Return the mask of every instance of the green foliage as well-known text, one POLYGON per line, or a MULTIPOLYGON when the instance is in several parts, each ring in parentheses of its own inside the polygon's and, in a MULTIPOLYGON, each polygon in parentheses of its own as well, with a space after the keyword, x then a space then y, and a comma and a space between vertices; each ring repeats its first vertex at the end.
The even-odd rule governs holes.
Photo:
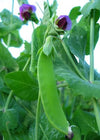
MULTIPOLYGON (((85 54, 85 49, 87 41, 87 37, 86 32, 82 27, 76 26, 72 29, 72 30, 68 39, 67 43, 71 52, 72 53, 76 56, 81 60, 84 60, 85 54)), ((67 40, 65 37, 65 42, 67 40)))
POLYGON ((32 100, 36 100, 38 95, 38 87, 36 79, 32 76, 32 74, 28 72, 18 71, 19 72, 14 72, 10 73, 5 76, 5 81, 9 87, 13 90, 14 94, 22 99, 30 101, 32 100))
POLYGON ((33 60, 32 65, 32 66, 34 70, 35 71, 37 67, 38 54, 38 50, 43 46, 45 33, 46 29, 46 26, 44 25, 40 25, 40 26, 36 28, 33 32, 32 37, 33 39, 32 44, 33 48, 31 53, 32 53, 33 60))
MULTIPOLYGON (((11 37, 11 41, 10 42, 9 47, 14 47, 12 46, 16 47, 20 47, 21 46, 23 42, 21 38, 20 37, 19 33, 16 29, 15 31, 10 32, 11 37)), ((7 45, 8 41, 8 35, 4 37, 3 40, 6 45, 7 45)))
POLYGON ((18 115, 16 111, 17 110, 12 109, 8 109, 6 112, 3 110, 0 111, 0 125, 1 123, 0 127, 0 131, 8 131, 9 129, 13 129, 12 130, 16 128, 18 124, 18 115))
POLYGON ((84 16, 88 16, 90 13, 92 9, 96 9, 100 11, 100 1, 99 0, 95 0, 94 2, 91 1, 87 3, 86 4, 83 8, 82 11, 81 11, 84 16))
POLYGON ((13 70, 17 70, 18 66, 15 59, 13 58, 7 48, 5 47, 4 46, 1 42, 0 45, 0 67, 6 67, 4 68, 10 70, 8 71, 13 70))
POLYGON ((71 19, 72 20, 76 20, 79 15, 81 15, 80 8, 82 7, 78 6, 76 7, 74 7, 70 12, 69 16, 71 19))
MULTIPOLYGON (((85 56, 90 54, 91 46, 90 48, 91 18, 92 17, 94 21, 94 49, 96 46, 97 42, 99 39, 99 32, 100 26, 98 22, 100 15, 100 1, 98 0, 90 1, 84 5, 82 9, 80 6, 73 7, 70 11, 69 16, 72 22, 72 29, 68 31, 57 30, 55 23, 55 21, 58 16, 56 12, 58 4, 56 0, 50 5, 48 0, 44 2, 44 7, 43 16, 39 22, 35 14, 32 15, 31 20, 36 23, 33 30, 31 42, 28 42, 20 37, 20 28, 25 24, 31 21, 22 22, 18 15, 16 16, 12 14, 9 10, 5 9, 0 12, 0 133, 1 139, 8 140, 66 140, 70 139, 75 140, 100 140, 100 74, 94 68, 94 77, 92 82, 91 79, 90 71, 91 64, 87 64, 85 60, 85 56), (24 44, 24 49, 21 53, 19 57, 13 58, 9 50, 9 47, 20 47, 24 44), (94 10, 95 19, 91 16, 94 10), (72 131, 73 132, 69 132, 69 125, 72 131), (39 95, 40 95, 40 102, 38 102, 39 95), (73 138, 70 137, 73 135, 73 138), (37 138, 36 133, 38 136, 37 138)), ((28 0, 17 0, 20 6, 24 3, 28 5, 28 0)))
POLYGON ((73 123, 79 127, 81 131, 81 135, 84 135, 85 133, 85 135, 89 132, 93 132, 97 133, 98 131, 96 122, 95 118, 93 114, 85 111, 78 110, 77 109, 73 115, 73 120, 72 118, 73 123))

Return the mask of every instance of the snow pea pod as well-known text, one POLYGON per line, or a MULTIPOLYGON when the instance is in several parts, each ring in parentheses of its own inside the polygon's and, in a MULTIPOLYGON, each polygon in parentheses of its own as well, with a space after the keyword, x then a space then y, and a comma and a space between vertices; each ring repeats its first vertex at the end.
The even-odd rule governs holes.
POLYGON ((69 124, 62 109, 59 98, 57 91, 56 82, 54 72, 52 60, 50 55, 48 56, 47 56, 42 52, 41 51, 38 62, 38 66, 37 70, 38 74, 39 92, 40 92, 41 99, 45 113, 50 123, 57 129, 61 132, 67 135, 68 134, 68 130, 69 124))

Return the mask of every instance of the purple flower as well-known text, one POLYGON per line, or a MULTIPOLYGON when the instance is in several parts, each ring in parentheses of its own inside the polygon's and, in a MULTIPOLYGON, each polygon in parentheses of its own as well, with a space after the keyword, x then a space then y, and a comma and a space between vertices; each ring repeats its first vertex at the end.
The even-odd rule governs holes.
POLYGON ((26 4, 22 4, 19 9, 20 11, 20 18, 22 21, 27 20, 29 20, 31 18, 32 12, 33 14, 36 10, 36 7, 33 5, 26 4))
POLYGON ((65 30, 70 30, 72 25, 71 19, 68 17, 70 16, 62 15, 60 16, 56 19, 55 23, 58 27, 59 28, 65 30))

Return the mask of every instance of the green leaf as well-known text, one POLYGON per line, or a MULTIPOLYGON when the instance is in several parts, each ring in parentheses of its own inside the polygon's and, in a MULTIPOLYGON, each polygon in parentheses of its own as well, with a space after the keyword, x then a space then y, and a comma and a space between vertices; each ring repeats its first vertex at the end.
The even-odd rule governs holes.
POLYGON ((95 118, 93 114, 91 113, 79 110, 75 111, 75 113, 73 115, 72 123, 79 127, 81 131, 82 136, 83 135, 85 135, 89 132, 92 131, 96 133, 98 133, 98 130, 95 118))
POLYGON ((12 17, 12 22, 12 23, 16 23, 20 25, 21 26, 22 25, 22 21, 20 20, 21 19, 14 15, 13 16, 12 15, 12 13, 8 10, 7 9, 3 9, 3 10, 0 14, 1 19, 3 24, 6 25, 10 25, 11 23, 11 15, 12 17))
MULTIPOLYGON (((9 87, 6 87, 6 86, 3 79, 0 77, 0 92, 10 93, 9 92, 11 91, 7 88, 9 87)), ((0 102, 1 104, 1 100, 0 102)))
POLYGON ((11 55, 7 48, 5 48, 0 42, 0 65, 1 65, 6 68, 10 70, 15 70, 19 67, 18 66, 15 60, 11 55))
POLYGON ((77 126, 73 125, 72 126, 71 128, 74 135, 72 139, 73 140, 81 140, 81 134, 80 130, 77 126))
MULTIPOLYGON (((10 33, 11 37, 11 38, 10 42, 9 47, 20 47, 21 46, 23 42, 21 38, 20 37, 19 32, 16 30, 15 30, 10 33)), ((6 36, 5 37, 4 35, 3 40, 7 46, 8 39, 8 35, 6 36)))
POLYGON ((92 83, 91 83, 88 81, 83 80, 74 73, 71 71, 71 72, 66 70, 66 66, 60 67, 56 65, 55 67, 55 71, 57 75, 64 79, 66 79, 64 80, 68 83, 67 84, 70 89, 72 93, 72 94, 77 95, 81 95, 85 97, 91 98, 94 97, 98 99, 100 98, 100 93, 99 95, 100 91, 100 85, 95 83, 96 82, 92 83))
MULTIPOLYGON (((82 17, 79 23, 78 22, 78 26, 80 26, 86 31, 87 37, 87 39, 86 42, 87 40, 86 44, 85 53, 86 55, 90 54, 90 27, 89 20, 89 16, 87 17, 82 17)), ((98 19, 98 14, 96 18, 95 25, 94 34, 95 34, 94 39, 94 49, 95 47, 99 37, 99 24, 97 23, 96 22, 98 19)), ((97 13, 98 13, 98 12, 97 11, 97 13)))
POLYGON ((85 140, 100 140, 100 135, 98 135, 98 134, 93 132, 89 132, 86 137, 85 140))
POLYGON ((7 35, 13 31, 20 28, 21 27, 18 23, 14 23, 10 25, 4 25, 1 21, 0 24, 0 37, 5 37, 3 36, 7 35))
MULTIPOLYGON (((23 53, 25 52, 21 53, 21 55, 17 58, 17 62, 19 67, 19 70, 23 70, 24 67, 26 63, 30 57, 30 54, 24 54, 27 52, 23 53)), ((30 68, 29 64, 26 69, 27 70, 29 70, 29 66, 30 68)))
MULTIPOLYGON (((94 106, 94 110, 95 114, 98 127, 99 132, 100 130, 100 106, 96 100, 94 98, 93 102, 94 106)), ((100 81, 99 84, 100 86, 100 81)))
POLYGON ((31 44, 29 42, 25 41, 24 44, 24 48, 25 48, 24 52, 25 54, 29 54, 30 56, 31 52, 31 44))
POLYGON ((4 140, 32 140, 32 138, 26 133, 28 132, 26 132, 19 134, 11 134, 11 136, 8 136, 10 135, 6 132, 3 132, 3 136, 4 140))
POLYGON ((36 70, 38 57, 38 53, 39 49, 43 46, 45 33, 46 29, 46 26, 44 25, 40 25, 40 26, 36 28, 33 32, 32 39, 33 37, 33 45, 32 43, 33 47, 33 53, 32 51, 33 57, 33 64, 32 65, 34 66, 32 66, 34 70, 36 70))
POLYGON ((16 128, 18 124, 18 116, 16 110, 12 109, 8 109, 6 112, 0 111, 0 131, 7 131, 8 129, 12 129, 12 130, 16 128))
POLYGON ((18 0, 16 1, 20 4, 18 5, 27 4, 28 4, 28 0, 18 0))
POLYGON ((65 38, 65 43, 67 40, 67 43, 71 52, 80 59, 84 60, 85 53, 85 49, 87 41, 87 36, 86 32, 82 27, 76 26, 72 29, 72 30, 68 39, 65 38))
POLYGON ((31 73, 22 71, 17 71, 19 72, 14 72, 6 74, 5 79, 5 81, 9 88, 10 87, 13 91, 14 95, 18 96, 20 98, 28 101, 35 100, 37 99, 38 93, 38 87, 36 79, 35 79, 31 73))
POLYGON ((73 8, 72 9, 69 14, 70 19, 72 20, 76 20, 79 15, 81 15, 80 8, 82 7, 78 6, 73 8))
POLYGON ((52 5, 50 7, 52 13, 50 14, 53 15, 55 13, 58 5, 57 2, 57 0, 54 0, 52 5))
MULTIPOLYGON (((97 42, 99 38, 99 26, 98 22, 95 26, 94 33, 95 34, 94 39, 94 49, 96 46, 97 42)), ((88 29, 87 34, 87 39, 86 52, 87 55, 90 54, 90 40, 89 42, 90 36, 90 29, 88 29)))
POLYGON ((94 9, 100 10, 100 1, 98 0, 94 0, 94 2, 91 1, 85 4, 85 5, 82 9, 82 11, 81 11, 84 16, 88 16, 93 8, 94 9))
POLYGON ((44 13, 42 21, 43 24, 47 24, 49 22, 50 18, 50 10, 49 6, 45 1, 44 3, 44 13))
MULTIPOLYGON (((68 56, 67 56, 65 51, 62 45, 62 44, 61 40, 57 39, 54 39, 53 41, 55 53, 55 59, 54 64, 55 62, 58 66, 59 68, 59 65, 62 65, 62 67, 66 66, 66 71, 69 70, 67 71, 71 71, 75 72, 75 69, 74 69, 72 64, 71 64, 69 59, 68 56)), ((77 62, 73 54, 71 54, 72 57, 74 62, 77 63, 77 62)))

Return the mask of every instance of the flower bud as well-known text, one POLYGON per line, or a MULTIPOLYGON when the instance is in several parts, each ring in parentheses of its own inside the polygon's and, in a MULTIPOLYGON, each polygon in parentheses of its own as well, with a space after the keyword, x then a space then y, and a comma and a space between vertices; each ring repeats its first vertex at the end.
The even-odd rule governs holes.
POLYGON ((62 15, 60 16, 56 19, 55 23, 58 27, 59 28, 63 30, 70 30, 72 25, 71 19, 68 17, 70 16, 62 15))
POLYGON ((36 11, 36 7, 33 5, 26 4, 22 4, 19 9, 20 11, 20 18, 22 21, 26 20, 30 20, 32 13, 34 13, 36 11))

